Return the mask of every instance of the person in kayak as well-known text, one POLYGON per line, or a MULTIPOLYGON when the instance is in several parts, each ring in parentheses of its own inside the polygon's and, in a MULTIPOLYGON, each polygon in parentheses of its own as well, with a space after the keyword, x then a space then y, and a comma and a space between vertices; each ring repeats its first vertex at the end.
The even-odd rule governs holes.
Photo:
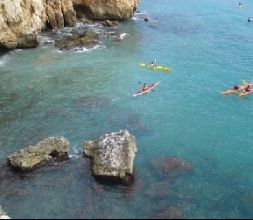
POLYGON ((153 67, 155 67, 157 62, 155 58, 155 61, 151 62, 150 66, 153 67))
POLYGON ((146 83, 145 82, 141 89, 141 92, 144 92, 148 90, 148 87, 146 83))
POLYGON ((250 87, 249 83, 245 89, 245 92, 250 92, 251 90, 251 85, 250 87))
POLYGON ((236 84, 233 89, 235 90, 239 90, 239 86, 236 84))

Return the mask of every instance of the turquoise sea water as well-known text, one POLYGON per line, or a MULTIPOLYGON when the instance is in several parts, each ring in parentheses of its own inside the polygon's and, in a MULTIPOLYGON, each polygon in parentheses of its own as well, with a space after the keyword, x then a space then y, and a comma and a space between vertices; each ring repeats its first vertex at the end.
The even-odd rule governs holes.
POLYGON ((253 81, 253 26, 247 22, 247 18, 253 15, 253 3, 249 0, 242 1, 244 7, 238 8, 238 1, 218 0, 159 0, 153 1, 143 0, 138 9, 151 19, 147 24, 139 16, 119 27, 119 31, 130 34, 123 42, 106 42, 100 47, 90 52, 59 52, 51 45, 42 44, 38 49, 14 51, 0 58, 0 164, 4 164, 8 155, 22 147, 27 146, 49 136, 65 136, 71 143, 71 155, 80 155, 83 140, 98 138, 101 134, 127 128, 136 136, 138 147, 136 162, 137 179, 135 185, 131 187, 98 185, 91 176, 87 163, 81 158, 72 157, 70 161, 53 168, 42 169, 25 178, 12 177, 9 182, 0 186, 1 193, 0 203, 12 218, 18 218, 151 218, 170 207, 176 207, 187 218, 253 218, 253 176, 252 172, 253 160, 253 151, 252 142, 253 136, 251 120, 253 116, 253 97, 221 96, 220 92, 243 80, 253 81), (193 167, 193 172, 171 179, 159 177, 151 166, 151 162, 165 156, 177 156, 189 162, 193 167), (138 67, 138 62, 148 63, 155 59, 162 65, 172 66, 174 70, 169 73, 149 71, 138 67), (161 84, 152 92, 147 95, 135 98, 130 96, 140 88, 139 82, 151 83, 161 79, 161 84), (150 187, 162 183, 171 189, 162 196, 149 196, 150 187))

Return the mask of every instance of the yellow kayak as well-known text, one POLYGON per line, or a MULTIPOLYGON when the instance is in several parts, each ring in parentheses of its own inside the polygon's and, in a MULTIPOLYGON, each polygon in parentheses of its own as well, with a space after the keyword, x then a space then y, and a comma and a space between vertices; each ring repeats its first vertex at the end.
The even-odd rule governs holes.
POLYGON ((170 71, 174 68, 169 67, 161 66, 146 64, 139 64, 139 66, 144 68, 148 68, 152 70, 157 70, 166 71, 170 71))

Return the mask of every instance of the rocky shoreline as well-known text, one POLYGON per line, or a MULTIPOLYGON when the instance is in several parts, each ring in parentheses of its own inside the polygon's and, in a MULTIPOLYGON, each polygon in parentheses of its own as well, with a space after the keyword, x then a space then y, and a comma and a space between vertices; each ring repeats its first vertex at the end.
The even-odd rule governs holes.
POLYGON ((117 1, 111 0, 106 1, 94 0, 34 0, 30 1, 20 0, 14 0, 10 5, 8 0, 4 0, 0 2, 0 26, 1 30, 0 37, 0 50, 9 50, 19 48, 33 48, 39 46, 41 39, 41 34, 47 30, 52 30, 56 31, 64 27, 75 27, 78 20, 85 22, 101 21, 106 26, 113 26, 117 25, 117 21, 124 21, 132 17, 138 5, 139 0, 131 0, 127 1, 121 0, 117 1))

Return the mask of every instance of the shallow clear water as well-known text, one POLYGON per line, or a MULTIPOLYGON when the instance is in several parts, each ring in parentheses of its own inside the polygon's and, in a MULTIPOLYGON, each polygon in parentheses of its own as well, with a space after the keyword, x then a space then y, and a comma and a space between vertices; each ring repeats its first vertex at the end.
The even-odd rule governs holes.
POLYGON ((158 0, 154 3, 148 0, 143 0, 138 10, 150 16, 150 22, 146 23, 138 17, 122 25, 119 30, 130 34, 123 42, 107 42, 102 46, 90 52, 60 52, 54 49, 52 45, 43 45, 36 49, 14 51, 0 58, 0 164, 4 164, 7 156, 22 147, 27 146, 49 136, 65 136, 71 143, 71 153, 81 152, 83 140, 96 138, 102 134, 127 128, 136 136, 139 151, 136 160, 137 182, 131 187, 98 185, 92 178, 86 161, 81 158, 72 157, 70 161, 54 168, 42 169, 25 178, 12 177, 7 184, 0 186, 1 190, 0 203, 12 218, 140 218, 153 217, 168 206, 176 207, 188 218, 249 218, 253 216, 252 209, 253 205, 252 142, 253 136, 251 120, 253 116, 253 97, 221 96, 220 92, 243 80, 252 81, 253 35, 253 25, 247 23, 247 18, 252 15, 253 7, 251 0, 243 1, 243 8, 238 8, 238 1, 216 0, 158 0), (161 178, 155 172, 150 162, 164 156, 177 156, 186 160, 193 166, 193 172, 173 179, 161 178), (149 71, 138 67, 139 62, 148 63, 155 59, 161 64, 171 66, 175 69, 169 73, 149 71), (146 193, 152 185, 160 182, 170 185, 170 194, 161 198, 150 196, 146 193), (161 79, 161 84, 152 92, 147 95, 135 98, 130 96, 140 88, 139 82, 151 83, 161 79))

